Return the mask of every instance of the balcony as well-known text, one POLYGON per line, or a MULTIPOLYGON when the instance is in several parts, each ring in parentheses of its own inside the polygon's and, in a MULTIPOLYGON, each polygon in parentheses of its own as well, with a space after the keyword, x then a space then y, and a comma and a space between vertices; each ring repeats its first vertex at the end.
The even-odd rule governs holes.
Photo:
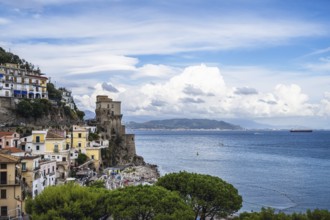
POLYGON ((31 143, 36 144, 42 144, 46 142, 44 140, 40 140, 36 141, 38 140, 33 140, 33 142, 31 143))

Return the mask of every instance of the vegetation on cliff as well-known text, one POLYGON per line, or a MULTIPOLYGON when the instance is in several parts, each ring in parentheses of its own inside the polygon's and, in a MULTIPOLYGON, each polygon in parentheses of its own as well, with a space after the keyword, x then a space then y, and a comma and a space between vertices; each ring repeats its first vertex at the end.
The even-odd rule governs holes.
POLYGON ((43 120, 50 123, 60 123, 62 120, 62 123, 66 123, 82 121, 84 116, 84 112, 79 110, 76 106, 72 110, 68 105, 67 107, 63 101, 62 103, 62 92, 56 88, 52 83, 48 83, 47 85, 49 100, 45 99, 23 99, 19 100, 18 105, 17 103, 16 110, 17 116, 23 118, 24 122, 37 123, 37 119, 43 120))
POLYGON ((37 67, 36 69, 35 65, 23 59, 22 59, 17 55, 10 52, 5 51, 1 46, 0 48, 0 62, 1 64, 8 63, 12 63, 17 64, 21 67, 19 68, 25 69, 29 71, 36 71, 40 72, 40 69, 37 67))

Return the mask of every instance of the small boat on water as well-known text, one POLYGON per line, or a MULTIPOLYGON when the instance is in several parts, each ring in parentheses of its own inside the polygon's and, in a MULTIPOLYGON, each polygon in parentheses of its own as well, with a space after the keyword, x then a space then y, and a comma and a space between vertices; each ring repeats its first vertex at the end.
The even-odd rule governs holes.
POLYGON ((290 132, 311 132, 314 130, 310 129, 291 129, 290 132))

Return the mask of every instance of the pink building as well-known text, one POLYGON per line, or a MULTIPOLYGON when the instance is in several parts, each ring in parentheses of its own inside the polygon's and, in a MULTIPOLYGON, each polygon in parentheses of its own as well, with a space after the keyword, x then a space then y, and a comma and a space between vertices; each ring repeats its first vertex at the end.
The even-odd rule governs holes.
POLYGON ((20 136, 17 132, 0 132, 0 148, 13 147, 17 147, 19 142, 20 136))

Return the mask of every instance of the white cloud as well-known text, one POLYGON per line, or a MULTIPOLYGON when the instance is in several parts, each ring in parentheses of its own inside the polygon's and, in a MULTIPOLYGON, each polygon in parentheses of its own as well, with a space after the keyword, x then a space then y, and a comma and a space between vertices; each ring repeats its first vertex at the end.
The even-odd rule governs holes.
MULTIPOLYGON (((122 101, 124 114, 132 116, 159 116, 178 117, 182 116, 203 118, 248 117, 256 118, 261 117, 281 117, 304 116, 314 116, 319 110, 319 106, 308 102, 308 96, 304 94, 299 86, 294 84, 290 85, 277 84, 272 91, 264 93, 249 90, 249 95, 237 93, 237 88, 227 86, 218 68, 216 67, 210 67, 203 65, 197 66, 191 66, 186 68, 179 74, 162 83, 146 84, 140 87, 131 87, 121 88, 119 93, 111 93, 103 89, 101 84, 96 85, 94 93, 90 96, 76 96, 75 98, 90 110, 95 109, 95 96, 101 94, 106 94, 116 100, 122 101), (94 103, 89 101, 94 99, 94 103)), ((325 110, 328 103, 324 100, 325 110)))
POLYGON ((326 92, 324 93, 324 97, 321 101, 320 109, 318 113, 321 116, 330 116, 330 92, 326 92))
POLYGON ((133 74, 132 78, 154 77, 157 78, 168 78, 172 76, 180 70, 179 68, 175 68, 170 66, 160 64, 158 65, 150 64, 146 64, 141 67, 137 68, 135 74, 133 74))

